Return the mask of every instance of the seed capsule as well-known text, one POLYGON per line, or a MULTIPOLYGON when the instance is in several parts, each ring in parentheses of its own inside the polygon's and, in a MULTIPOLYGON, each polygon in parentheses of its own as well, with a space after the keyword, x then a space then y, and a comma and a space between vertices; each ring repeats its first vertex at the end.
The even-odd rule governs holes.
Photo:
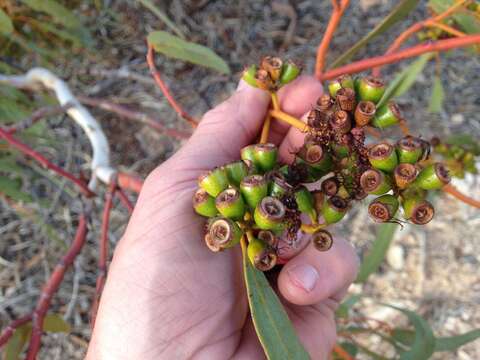
POLYGON ((256 80, 255 75, 257 71, 257 67, 255 65, 251 65, 251 66, 244 70, 242 77, 243 80, 250 85, 254 87, 257 87, 257 83, 256 80))
POLYGON ((266 179, 261 175, 251 175, 246 177, 241 181, 240 185, 240 189, 243 196, 246 202, 250 208, 254 209, 261 200, 267 195, 268 191, 268 185, 266 179))
POLYGON ((399 207, 399 203, 396 197, 392 195, 387 194, 379 197, 374 200, 370 204, 368 208, 368 212, 370 216, 374 221, 379 222, 386 222, 392 220, 399 207))
POLYGON ((276 237, 274 233, 268 230, 262 230, 260 231, 259 231, 257 236, 259 240, 263 241, 265 244, 275 249, 277 248, 279 240, 278 237, 276 237))
POLYGON ((339 189, 339 184, 335 177, 331 177, 322 181, 321 186, 321 188, 324 194, 328 196, 333 196, 337 194, 339 189))
POLYGON ((335 112, 334 116, 330 119, 330 124, 333 130, 337 133, 341 134, 345 134, 349 132, 351 128, 351 122, 349 114, 345 111, 344 110, 340 110, 335 112))
POLYGON ((390 178, 385 174, 381 171, 376 169, 370 169, 363 172, 360 178, 360 184, 363 190, 368 194, 378 195, 382 195, 386 193, 392 189, 391 182, 390 178))
POLYGON ((217 210, 215 206, 215 199, 208 194, 204 189, 198 189, 195 193, 193 199, 193 206, 195 211, 199 214, 206 217, 212 217, 217 214, 217 210))
POLYGON ((255 73, 255 78, 257 86, 257 87, 261 89, 270 91, 272 89, 273 85, 272 80, 269 74, 266 70, 260 69, 255 73))
POLYGON ((288 62, 283 65, 282 71, 279 82, 283 85, 287 84, 296 79, 300 73, 301 71, 301 67, 293 62, 293 61, 289 60, 288 62))
POLYGON ((303 213, 307 214, 310 218, 311 222, 314 223, 317 221, 317 215, 314 206, 314 199, 312 195, 308 189, 304 186, 300 186, 295 192, 295 199, 299 210, 303 213))
POLYGON ((435 211, 433 205, 429 202, 421 197, 417 196, 411 196, 403 199, 402 206, 404 211, 404 215, 405 219, 412 221, 414 224, 421 225, 427 224, 429 222, 433 219, 435 211))
POLYGON ((360 99, 364 101, 371 101, 375 103, 375 104, 379 102, 383 95, 385 91, 385 84, 381 79, 369 76, 370 77, 365 77, 359 80, 358 87, 358 94, 360 99))
POLYGON ((321 145, 310 143, 306 143, 303 147, 298 154, 297 162, 303 162, 298 160, 303 160, 312 169, 315 174, 313 175, 321 175, 331 170, 332 160, 330 154, 323 149, 321 145))
POLYGON ((394 177, 396 185, 400 189, 404 189, 408 187, 416 178, 418 173, 417 169, 414 164, 406 163, 401 163, 395 168, 394 173, 394 177))
POLYGON ((216 209, 217 208, 221 215, 230 219, 239 220, 243 219, 245 212, 245 205, 240 193, 238 189, 232 188, 228 188, 220 193, 215 200, 216 209))
POLYGON ((271 197, 264 197, 257 205, 254 212, 254 219, 256 224, 260 229, 264 230, 281 231, 284 227, 284 222, 283 224, 286 209, 283 203, 278 199, 271 197))
POLYGON ((223 168, 215 168, 209 172, 200 176, 199 179, 199 186, 205 190, 211 196, 215 197, 222 191, 227 188, 229 184, 227 174, 223 168))
POLYGON ((268 72, 270 76, 273 81, 277 81, 279 78, 282 70, 283 64, 282 60, 277 57, 267 56, 263 58, 261 63, 261 67, 268 72))
POLYGON ((384 105, 377 109, 374 117, 370 122, 372 126, 383 129, 397 124, 401 121, 401 114, 399 109, 397 105, 393 102, 389 102, 388 104, 384 105))
POLYGON ((398 141, 396 147, 399 163, 408 163, 415 164, 421 157, 423 153, 423 147, 422 142, 420 139, 410 136, 406 136, 398 141))
POLYGON ((293 187, 289 184, 286 181, 283 176, 284 175, 279 174, 277 175, 273 175, 272 177, 272 181, 270 187, 269 195, 272 196, 280 198, 284 195, 293 191, 293 187))
POLYGON ((333 238, 331 234, 327 231, 322 229, 315 232, 312 236, 312 240, 314 247, 319 251, 323 251, 321 252, 327 251, 332 247, 333 243, 333 238))
POLYGON ((337 222, 341 220, 345 215, 347 211, 348 207, 348 202, 344 199, 338 196, 333 196, 328 199, 324 204, 322 208, 322 214, 324 219, 327 224, 332 224, 337 222))
POLYGON ((255 144, 253 148, 253 153, 255 165, 259 167, 262 171, 266 172, 271 170, 275 167, 277 160, 278 153, 278 149, 275 145, 270 143, 264 144, 255 144))
POLYGON ((451 181, 447 168, 443 164, 439 163, 435 163, 426 167, 419 173, 415 183, 417 185, 421 188, 427 190, 434 190, 442 188, 445 185, 451 181))
POLYGON ((370 148, 368 155, 369 160, 371 164, 374 168, 389 172, 393 171, 397 165, 398 161, 396 153, 391 145, 387 143, 379 143, 370 148))
POLYGON ((273 268, 276 264, 277 260, 277 256, 275 252, 271 247, 267 245, 262 241, 256 238, 252 238, 249 243, 247 249, 247 255, 252 265, 256 268, 261 271, 267 271, 273 268))
POLYGON ((210 220, 208 227, 208 240, 206 236, 207 246, 214 248, 223 249, 229 248, 239 243, 240 239, 243 235, 243 233, 239 226, 232 220, 227 218, 220 217, 210 220))
POLYGON ((238 161, 228 164, 224 167, 230 184, 234 185, 238 187, 239 186, 242 179, 248 175, 250 170, 249 167, 245 161, 238 161))
POLYGON ((362 127, 368 125, 371 120, 374 116, 375 115, 376 107, 374 103, 370 101, 360 101, 357 106, 355 110, 355 114, 354 114, 356 125, 362 127))
POLYGON ((335 98, 338 91, 342 88, 349 88, 353 89, 354 85, 353 80, 350 75, 342 75, 337 78, 331 81, 328 86, 330 95, 334 98, 335 98))
POLYGON ((353 111, 355 107, 356 103, 355 92, 352 88, 342 88, 337 91, 336 95, 336 99, 338 104, 342 110, 347 111, 353 111))
POLYGON ((333 98, 328 94, 322 94, 317 101, 316 107, 319 111, 324 112, 325 112, 329 111, 332 107, 334 102, 333 103, 333 98))

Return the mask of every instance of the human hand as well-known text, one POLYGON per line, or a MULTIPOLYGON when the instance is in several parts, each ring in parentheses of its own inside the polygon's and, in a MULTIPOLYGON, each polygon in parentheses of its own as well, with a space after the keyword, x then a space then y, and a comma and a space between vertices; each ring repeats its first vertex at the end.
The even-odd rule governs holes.
MULTIPOLYGON (((192 197, 197 185, 198 176, 212 168, 238 159, 241 148, 256 140, 270 101, 268 93, 241 82, 237 90, 229 99, 206 114, 191 139, 173 156, 148 176, 125 234, 116 248, 102 296, 87 359, 228 359, 263 359, 264 354, 250 319, 242 271, 240 247, 213 254, 204 244, 203 231, 205 220, 192 211, 192 197)), ((336 238, 330 251, 320 253, 304 239, 305 248, 289 249, 290 259, 280 272, 276 287, 301 341, 313 359, 327 359, 336 338, 334 315, 335 308, 356 276, 358 260, 351 246, 345 240, 336 238)), ((299 118, 310 109, 322 92, 320 83, 309 77, 301 77, 279 91, 281 109, 299 118)), ((269 140, 279 145, 281 159, 286 162, 292 159, 291 150, 299 147, 303 142, 303 134, 273 119, 269 140)))

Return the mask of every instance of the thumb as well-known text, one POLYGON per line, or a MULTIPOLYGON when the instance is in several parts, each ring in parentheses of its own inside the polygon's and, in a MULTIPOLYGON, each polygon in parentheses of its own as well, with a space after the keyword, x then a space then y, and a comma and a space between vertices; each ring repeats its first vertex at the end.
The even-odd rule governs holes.
POLYGON ((181 151, 183 156, 198 168, 207 168, 225 163, 237 159, 240 149, 252 142, 258 134, 270 102, 269 94, 265 91, 253 87, 241 80, 235 93, 228 99, 205 114, 193 135, 181 151))

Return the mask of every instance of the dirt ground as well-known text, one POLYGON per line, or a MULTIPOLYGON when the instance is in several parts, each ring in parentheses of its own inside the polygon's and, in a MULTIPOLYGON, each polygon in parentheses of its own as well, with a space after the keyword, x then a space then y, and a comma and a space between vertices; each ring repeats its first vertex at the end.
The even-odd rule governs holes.
MULTIPOLYGON (((428 320, 437 335, 452 335, 480 327, 480 283, 478 272, 480 261, 480 212, 445 196, 435 198, 436 219, 424 227, 407 226, 397 234, 385 264, 365 285, 354 285, 350 291, 365 296, 356 308, 359 313, 397 325, 405 323, 401 315, 378 305, 380 301, 416 310, 428 320)), ((187 1, 162 1, 169 16, 187 35, 189 40, 207 45, 227 61, 232 70, 232 76, 221 75, 203 68, 158 57, 158 65, 178 101, 197 118, 232 92, 245 65, 257 61, 262 54, 272 54, 301 59, 305 65, 305 73, 312 73, 317 45, 325 29, 330 10, 330 1, 187 1)), ((156 17, 133 1, 106 1, 110 5, 87 22, 97 38, 96 51, 72 57, 55 68, 56 72, 66 79, 76 94, 105 99, 140 110, 157 118, 170 127, 188 130, 188 126, 174 113, 150 77, 145 61, 145 38, 148 31, 164 28, 156 17)), ((32 311, 40 289, 72 238, 76 228, 71 220, 81 207, 74 193, 66 190, 64 181, 51 182, 52 176, 37 168, 37 176, 25 180, 25 186, 36 200, 49 199, 48 206, 32 205, 20 209, 2 200, 0 204, 0 328, 12 319, 32 311)), ((441 136, 467 132, 480 139, 480 58, 464 51, 455 51, 441 58, 441 74, 446 93, 444 111, 434 116, 427 111, 435 64, 426 69, 412 89, 399 100, 414 133, 428 138, 433 134, 441 136)), ((44 336, 40 359, 82 359, 90 337, 89 312, 95 288, 97 245, 103 200, 97 200, 87 244, 54 299, 52 309, 61 314, 73 326, 70 334, 49 334, 44 336)), ((90 109, 105 130, 110 142, 114 163, 124 170, 145 175, 173 154, 181 144, 148 128, 99 109, 90 109)), ((333 60, 345 51, 384 17, 397 2, 382 0, 353 1, 336 34, 328 59, 333 60)), ((67 169, 88 168, 90 148, 82 132, 64 116, 48 119, 49 135, 57 140, 54 147, 38 148, 67 169)), ((375 226, 368 220, 365 209, 357 209, 337 228, 356 245, 360 257, 368 250, 374 237, 375 226)), ((358 59, 383 52, 396 33, 428 15, 424 1, 406 20, 381 36, 356 55, 358 59)), ((122 235, 129 215, 116 201, 111 218, 110 240, 112 249, 122 235)), ((437 353, 433 359, 451 359, 474 360, 480 358, 480 340, 463 347, 455 353, 437 353)), ((458 183, 474 197, 480 198, 480 184, 472 179, 458 183)), ((389 79, 406 64, 385 67, 384 76, 389 79)), ((361 340, 380 351, 389 351, 371 338, 361 340)), ((35 64, 34 59, 26 57, 21 65, 26 70, 35 64)), ((87 5, 80 10, 88 11, 87 5)))

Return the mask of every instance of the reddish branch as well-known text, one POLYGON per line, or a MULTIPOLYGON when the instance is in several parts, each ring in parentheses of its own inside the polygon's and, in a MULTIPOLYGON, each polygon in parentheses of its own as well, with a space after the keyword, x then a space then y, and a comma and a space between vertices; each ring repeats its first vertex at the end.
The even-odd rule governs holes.
POLYGON ((344 350, 342 346, 338 344, 335 344, 333 348, 333 351, 340 359, 345 360, 353 360, 354 358, 345 350, 344 350))
POLYGON ((24 154, 31 157, 45 167, 57 173, 57 174, 70 180, 76 185, 78 186, 82 193, 89 197, 93 196, 94 194, 88 187, 86 183, 81 179, 66 171, 54 164, 42 155, 31 148, 27 145, 22 143, 5 130, 0 127, 0 137, 5 139, 9 144, 17 149, 24 154))
POLYGON ((11 337, 14 333, 17 328, 31 321, 32 319, 32 314, 28 314, 28 315, 13 321, 3 330, 0 336, 0 347, 1 347, 6 344, 11 337))
POLYGON ((325 64, 326 57, 329 47, 329 45, 333 37, 334 32, 338 26, 342 16, 349 4, 350 0, 340 0, 340 5, 337 0, 332 0, 333 11, 321 42, 317 50, 316 62, 315 71, 315 76, 320 80, 325 64))
POLYGON ((154 50, 151 44, 148 44, 147 61, 150 71, 156 83, 161 90, 168 101, 172 107, 177 113, 180 116, 188 122, 194 128, 198 126, 198 121, 192 117, 176 102, 167 86, 162 79, 159 72, 156 68, 154 58, 154 50))
POLYGON ((110 216, 114 198, 117 187, 116 181, 112 180, 107 191, 105 196, 104 209, 102 217, 101 234, 99 245, 98 272, 96 283, 96 288, 94 300, 92 305, 91 322, 92 329, 93 328, 95 321, 100 299, 105 283, 107 272, 108 246, 108 236, 110 216))
POLYGON ((18 122, 14 125, 5 128, 5 130, 11 134, 13 134, 17 132, 22 131, 30 127, 43 118, 49 116, 60 114, 65 112, 68 108, 73 105, 68 104, 64 106, 58 106, 44 107, 37 110, 33 112, 31 116, 23 120, 18 122))
POLYGON ((137 176, 121 172, 120 171, 117 175, 117 183, 118 187, 125 190, 129 190, 137 193, 141 193, 140 192, 143 185, 143 180, 137 176))
POLYGON ((397 62, 408 58, 417 56, 425 53, 437 51, 445 51, 451 49, 458 48, 480 43, 480 35, 469 35, 463 37, 443 40, 414 46, 401 51, 390 54, 370 58, 355 62, 326 72, 320 76, 320 80, 327 80, 335 78, 343 74, 348 74, 357 73, 374 67, 397 62))
POLYGON ((44 286, 35 309, 32 316, 32 332, 30 340, 26 360, 35 360, 41 344, 41 339, 43 331, 43 326, 44 318, 47 312, 51 302, 51 299, 58 289, 64 277, 66 271, 80 252, 85 243, 87 231, 87 222, 86 217, 83 213, 80 217, 76 234, 73 242, 66 254, 56 266, 49 279, 44 286))
MULTIPOLYGON (((428 26, 439 26, 438 22, 441 21, 452 14, 465 4, 468 0, 463 0, 458 2, 452 6, 444 12, 436 16, 416 23, 411 26, 399 35, 392 44, 386 51, 385 55, 393 53, 399 49, 404 42, 414 34, 419 31, 428 26)), ((372 71, 372 75, 376 76, 380 76, 381 67, 375 67, 372 71)))
POLYGON ((117 191, 118 196, 123 205, 126 207, 130 214, 133 212, 134 207, 132 203, 130 201, 125 193, 122 189, 118 188, 117 191))
POLYGON ((451 195, 457 199, 469 205, 477 208, 480 209, 480 201, 474 199, 462 193, 458 190, 453 186, 453 185, 449 184, 442 188, 443 191, 451 195))
POLYGON ((158 120, 144 113, 132 110, 118 104, 101 99, 96 99, 80 96, 77 98, 84 104, 102 109, 116 114, 124 118, 138 122, 146 125, 165 135, 182 140, 189 138, 191 134, 190 132, 167 128, 158 120))

